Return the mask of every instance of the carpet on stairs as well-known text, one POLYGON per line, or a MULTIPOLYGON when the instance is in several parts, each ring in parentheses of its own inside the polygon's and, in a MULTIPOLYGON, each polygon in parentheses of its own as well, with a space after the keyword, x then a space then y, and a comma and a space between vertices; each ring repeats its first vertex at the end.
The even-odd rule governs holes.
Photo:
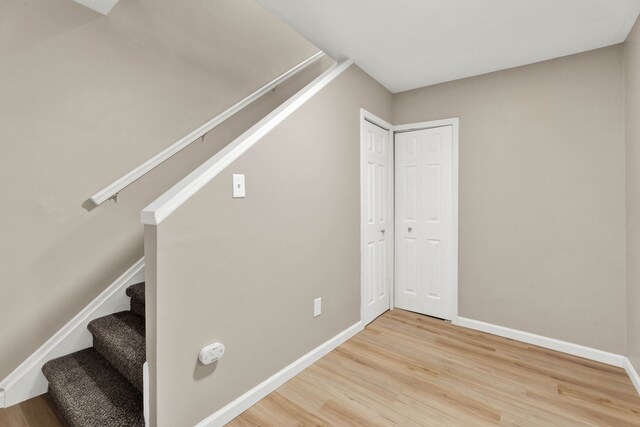
POLYGON ((42 370, 49 383, 49 393, 59 412, 67 423, 72 427, 144 427, 142 370, 146 355, 145 351, 144 282, 129 287, 126 292, 131 298, 131 310, 102 317, 91 321, 88 327, 93 336, 94 346, 47 362, 42 370))

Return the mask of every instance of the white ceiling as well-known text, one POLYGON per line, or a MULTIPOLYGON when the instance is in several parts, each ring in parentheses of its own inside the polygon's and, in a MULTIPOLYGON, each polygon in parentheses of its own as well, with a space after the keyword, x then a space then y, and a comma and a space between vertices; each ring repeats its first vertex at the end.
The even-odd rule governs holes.
POLYGON ((555 58, 623 42, 640 12, 640 0, 256 0, 334 58, 339 59, 348 57, 393 92, 397 92, 555 58))

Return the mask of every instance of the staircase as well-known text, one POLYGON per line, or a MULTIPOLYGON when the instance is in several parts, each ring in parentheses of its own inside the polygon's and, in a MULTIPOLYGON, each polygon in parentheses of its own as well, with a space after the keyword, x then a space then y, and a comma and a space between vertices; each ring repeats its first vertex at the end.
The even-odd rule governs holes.
POLYGON ((89 323, 88 328, 93 336, 93 347, 82 350, 47 362, 41 369, 49 382, 48 391, 63 420, 72 427, 125 427, 144 426, 143 403, 143 365, 146 359, 145 346, 145 282, 128 287, 126 293, 130 298, 130 311, 124 311, 96 319, 89 323))

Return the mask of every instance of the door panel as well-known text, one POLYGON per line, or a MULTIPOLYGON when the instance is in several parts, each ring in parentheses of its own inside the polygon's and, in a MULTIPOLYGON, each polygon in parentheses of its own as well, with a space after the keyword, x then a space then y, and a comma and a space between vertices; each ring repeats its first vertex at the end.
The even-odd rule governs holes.
POLYGON ((392 208, 392 192, 393 187, 392 162, 393 147, 389 132, 371 123, 364 121, 363 126, 362 142, 363 152, 363 181, 362 185, 363 193, 363 205, 365 210, 363 227, 364 251, 362 260, 364 277, 362 295, 365 303, 362 308, 362 317, 365 325, 390 308, 390 289, 393 271, 393 262, 392 255, 393 251, 392 208))
POLYGON ((453 286, 451 270, 453 259, 453 137, 452 126, 441 127, 395 134, 396 180, 395 184, 396 192, 395 232, 397 241, 396 250, 396 285, 394 306, 444 319, 452 319, 454 310, 453 286))
POLYGON ((376 265, 376 247, 375 242, 368 242, 367 245, 367 257, 366 270, 367 274, 366 281, 366 286, 367 304, 372 305, 375 301, 375 287, 376 273, 375 269, 376 265))

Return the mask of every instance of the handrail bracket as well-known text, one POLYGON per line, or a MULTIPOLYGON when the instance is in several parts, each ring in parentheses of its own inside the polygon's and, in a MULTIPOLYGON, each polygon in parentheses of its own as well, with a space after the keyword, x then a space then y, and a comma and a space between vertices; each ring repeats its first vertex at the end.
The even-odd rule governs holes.
POLYGON ((179 140, 139 166, 129 172, 95 194, 89 199, 93 205, 98 206, 108 200, 113 200, 117 203, 118 193, 171 157, 199 139, 204 142, 206 135, 222 123, 267 93, 271 90, 275 91, 282 83, 324 56, 322 51, 317 53, 252 93, 215 117, 179 140))

